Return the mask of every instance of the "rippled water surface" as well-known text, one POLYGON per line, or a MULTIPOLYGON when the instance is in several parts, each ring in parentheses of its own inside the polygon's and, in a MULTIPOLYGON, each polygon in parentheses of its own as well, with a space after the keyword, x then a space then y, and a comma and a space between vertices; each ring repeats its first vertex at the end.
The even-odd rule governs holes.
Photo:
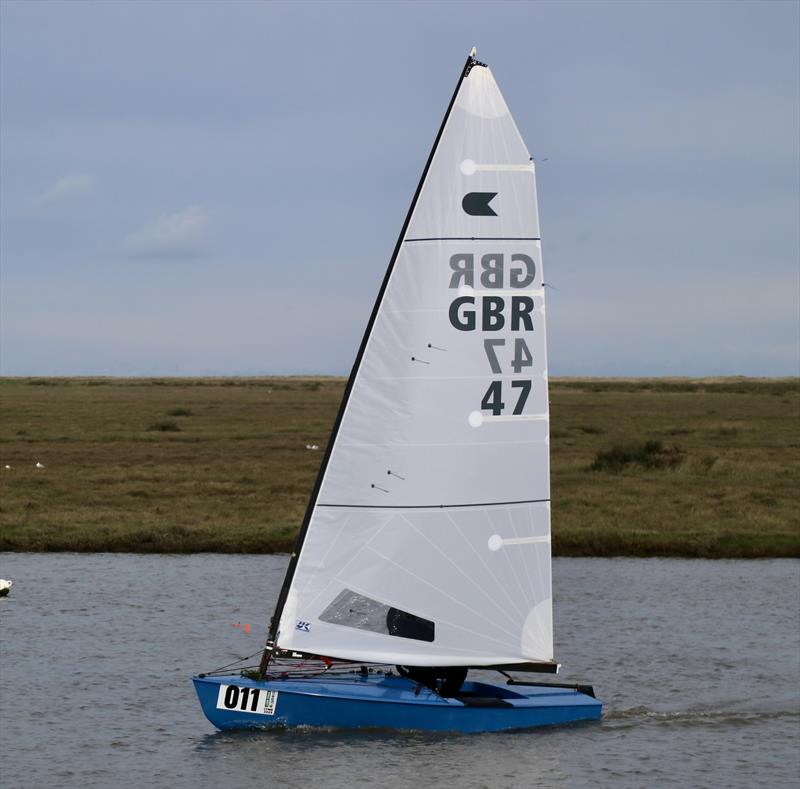
POLYGON ((326 787, 647 787, 652 786, 797 787, 800 774, 800 563, 793 561, 730 561, 560 559, 555 561, 556 651, 565 681, 590 681, 606 706, 601 723, 509 734, 460 735, 321 732, 217 733, 203 717, 190 681, 192 673, 212 669, 257 650, 284 571, 286 557, 0 554, 0 576, 16 581, 11 596, 0 600, 0 738, 3 787, 326 787), (250 634, 232 624, 251 624, 250 634))

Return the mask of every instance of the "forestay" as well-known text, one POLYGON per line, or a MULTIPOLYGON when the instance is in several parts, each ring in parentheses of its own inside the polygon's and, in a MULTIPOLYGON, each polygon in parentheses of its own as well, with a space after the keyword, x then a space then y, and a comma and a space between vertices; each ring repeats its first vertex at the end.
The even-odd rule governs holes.
POLYGON ((305 523, 301 547, 289 571, 288 584, 279 603, 273 636, 278 647, 351 660, 410 665, 487 665, 552 661, 548 394, 542 271, 534 166, 489 68, 470 59, 465 66, 377 302, 305 523))

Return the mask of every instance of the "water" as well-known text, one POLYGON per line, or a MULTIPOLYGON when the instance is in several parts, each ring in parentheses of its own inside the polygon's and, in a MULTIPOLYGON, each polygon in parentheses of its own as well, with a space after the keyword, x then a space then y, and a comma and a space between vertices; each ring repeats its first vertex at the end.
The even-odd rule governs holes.
POLYGON ((800 563, 793 561, 727 561, 556 559, 556 656, 565 663, 563 679, 592 682, 606 706, 602 723, 528 732, 461 736, 329 732, 217 733, 202 715, 189 676, 256 652, 284 570, 286 557, 0 554, 0 575, 16 580, 11 596, 1 600, 0 739, 3 787, 302 787, 306 789, 437 787, 640 787, 644 786, 797 787, 800 774, 800 563), (251 633, 231 625, 251 623, 251 633))

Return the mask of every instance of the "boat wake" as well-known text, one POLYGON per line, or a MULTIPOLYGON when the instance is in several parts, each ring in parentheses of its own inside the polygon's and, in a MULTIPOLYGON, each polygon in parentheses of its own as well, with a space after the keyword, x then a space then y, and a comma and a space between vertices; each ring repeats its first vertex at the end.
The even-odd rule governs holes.
POLYGON ((794 719, 800 721, 800 711, 795 709, 790 710, 752 711, 710 710, 694 710, 660 711, 651 709, 645 706, 636 706, 631 708, 607 711, 602 720, 606 724, 631 727, 644 723, 686 726, 709 726, 730 725, 739 726, 755 724, 780 719, 794 719))

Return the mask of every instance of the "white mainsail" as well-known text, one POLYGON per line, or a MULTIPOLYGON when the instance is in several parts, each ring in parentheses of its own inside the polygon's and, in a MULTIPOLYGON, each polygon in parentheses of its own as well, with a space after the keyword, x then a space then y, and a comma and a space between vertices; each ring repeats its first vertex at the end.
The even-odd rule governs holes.
POLYGON ((351 378, 340 419, 334 433, 274 622, 276 647, 350 660, 409 665, 480 666, 553 661, 550 549, 549 428, 544 299, 534 165, 489 68, 470 58, 464 69, 400 239, 351 378))

